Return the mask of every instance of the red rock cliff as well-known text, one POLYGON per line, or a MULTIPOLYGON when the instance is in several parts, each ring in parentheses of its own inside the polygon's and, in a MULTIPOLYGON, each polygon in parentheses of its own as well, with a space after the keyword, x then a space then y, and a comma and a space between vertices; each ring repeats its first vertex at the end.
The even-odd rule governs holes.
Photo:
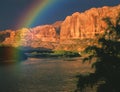
POLYGON ((45 43, 52 42, 57 42, 59 40, 56 33, 56 30, 53 26, 49 25, 44 25, 42 26, 38 26, 30 29, 26 28, 20 29, 15 31, 11 31, 9 36, 5 38, 5 39, 2 43, 7 45, 11 45, 16 47, 19 46, 27 46, 36 47, 40 47, 43 43, 40 42, 47 42, 45 43))
POLYGON ((66 18, 63 22, 61 26, 61 30, 60 37, 61 40, 68 39, 79 39, 90 38, 94 38, 96 35, 101 33, 104 32, 106 25, 104 21, 102 19, 106 17, 109 17, 113 19, 114 20, 120 11, 120 5, 113 7, 107 7, 107 6, 100 8, 93 8, 84 12, 81 13, 77 12, 71 15, 72 16, 67 16, 66 18))
MULTIPOLYGON (((117 6, 111 7, 109 7, 105 6, 101 8, 91 8, 91 9, 81 13, 77 12, 71 15, 72 16, 67 16, 65 20, 63 21, 59 21, 51 25, 47 25, 39 26, 29 29, 28 28, 24 28, 19 30, 13 31, 8 31, 10 32, 4 31, 7 33, 0 33, 3 35, 0 35, 0 41, 3 44, 15 46, 22 46, 41 47, 50 48, 54 49, 57 48, 57 49, 61 48, 66 50, 73 49, 77 49, 86 48, 84 47, 91 44, 93 44, 88 42, 90 41, 85 39, 94 39, 97 35, 102 33, 104 32, 106 27, 106 23, 101 19, 108 17, 109 17, 114 21, 116 17, 120 12, 120 5, 117 6), (83 48, 82 46, 83 44, 83 48), (66 44, 68 45, 65 45, 66 44)), ((96 42, 92 42, 94 43, 96 42)))

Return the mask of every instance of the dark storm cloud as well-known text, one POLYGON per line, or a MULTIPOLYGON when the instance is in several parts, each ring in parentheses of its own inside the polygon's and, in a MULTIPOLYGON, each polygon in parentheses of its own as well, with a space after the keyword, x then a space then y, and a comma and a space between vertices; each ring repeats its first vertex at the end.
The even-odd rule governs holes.
MULTIPOLYGON (((58 2, 57 4, 52 6, 45 12, 43 17, 39 18, 38 17, 38 21, 36 21, 35 25, 38 25, 43 23, 44 24, 55 22, 57 20, 63 20, 66 16, 71 14, 77 11, 81 12, 93 7, 101 7, 106 5, 107 6, 112 6, 120 4, 120 0, 58 0, 59 4, 58 2), (39 21, 41 20, 42 22, 39 21), (49 17, 48 15, 49 13, 49 17), (53 17, 54 15, 54 19, 53 17)), ((7 29, 14 29, 15 27, 16 22, 17 24, 17 19, 19 19, 21 17, 22 13, 26 13, 24 12, 33 2, 37 1, 39 0, 5 0, 0 0, 0 30, 7 29)), ((43 1, 45 0, 40 0, 39 1, 43 1)))

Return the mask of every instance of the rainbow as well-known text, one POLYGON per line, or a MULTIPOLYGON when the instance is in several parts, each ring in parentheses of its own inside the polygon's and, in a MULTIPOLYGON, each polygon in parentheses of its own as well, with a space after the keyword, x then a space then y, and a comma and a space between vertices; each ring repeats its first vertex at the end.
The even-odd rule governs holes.
MULTIPOLYGON (((27 8, 22 14, 20 18, 19 17, 17 21, 18 21, 15 27, 15 28, 20 29, 16 31, 22 30, 20 31, 24 30, 22 31, 27 30, 23 28, 26 27, 28 28, 31 27, 32 23, 33 23, 39 15, 39 17, 42 16, 43 13, 47 11, 47 9, 53 5, 58 1, 56 0, 35 0, 31 5, 27 7, 27 8), (24 29, 21 29, 22 28, 24 29)), ((5 63, 5 64, 7 63, 11 63, 18 62, 22 60, 25 60, 27 58, 23 51, 20 51, 19 49, 12 47, 5 47, 3 51, 3 52, 8 53, 4 56, 2 57, 5 58, 2 63, 4 63, 4 61, 6 61, 6 59, 7 59, 11 60, 15 60, 14 61, 6 62, 5 63)), ((22 43, 22 40, 20 39, 16 42, 22 43)), ((4 53, 0 53, 1 57, 3 54, 4 53)))
MULTIPOLYGON (((42 16, 43 13, 47 11, 46 10, 57 2, 57 0, 34 0, 34 2, 26 8, 26 10, 20 15, 20 19, 19 17, 17 21, 17 26, 15 26, 16 29, 20 29, 18 31, 21 30, 21 32, 25 30, 28 30, 22 27, 25 27, 29 28, 36 19, 38 16, 42 16), (22 28, 23 28, 22 30, 21 28, 22 28)), ((1 56, 3 55, 3 59, 5 59, 2 63, 6 63, 4 64, 18 62, 22 60, 25 60, 26 58, 25 53, 20 50, 16 48, 12 47, 3 47, 5 48, 0 48, 1 49, 3 49, 2 53, 0 53, 0 57, 1 56), (3 62, 7 60, 6 59, 9 59, 9 61, 7 62, 3 62), (3 53, 3 51, 6 55, 4 57, 3 53)), ((19 40, 17 39, 16 38, 17 42, 22 43, 22 41, 20 38, 19 40)), ((0 63, 1 64, 1 61, 0 63)))
POLYGON ((56 2, 58 1, 56 0, 35 0, 22 14, 20 19, 19 17, 18 24, 17 23, 16 28, 30 27, 37 17, 40 16, 38 17, 42 16, 43 13, 48 9, 50 8, 47 8, 51 6, 56 2))

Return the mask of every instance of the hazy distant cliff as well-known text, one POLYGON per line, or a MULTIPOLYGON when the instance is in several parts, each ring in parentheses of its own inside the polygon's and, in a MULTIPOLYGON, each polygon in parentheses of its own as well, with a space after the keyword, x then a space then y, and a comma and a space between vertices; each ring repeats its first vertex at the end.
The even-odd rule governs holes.
POLYGON ((91 9, 81 13, 79 12, 74 13, 70 16, 67 16, 64 21, 59 21, 53 24, 49 25, 44 25, 35 27, 30 29, 26 28, 21 29, 13 31, 8 31, 0 32, 0 41, 2 44, 16 46, 25 46, 38 47, 42 47, 54 49, 63 49, 70 50, 73 48, 71 47, 78 49, 76 50, 81 50, 79 49, 84 48, 84 45, 82 48, 82 44, 86 45, 86 46, 91 44, 87 41, 89 40, 83 41, 85 39, 94 39, 97 35, 102 33, 105 31, 106 25, 106 24, 102 19, 106 17, 109 17, 114 21, 116 17, 120 12, 120 5, 117 6, 111 7, 109 7, 105 6, 101 8, 91 8, 91 9))

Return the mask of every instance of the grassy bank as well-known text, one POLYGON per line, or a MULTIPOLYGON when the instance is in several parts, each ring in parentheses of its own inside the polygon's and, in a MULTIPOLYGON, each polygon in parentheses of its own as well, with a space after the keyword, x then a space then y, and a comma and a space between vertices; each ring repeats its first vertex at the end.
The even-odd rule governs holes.
POLYGON ((61 50, 59 51, 45 52, 36 52, 34 51, 30 53, 26 53, 27 56, 30 57, 41 58, 41 57, 45 58, 49 57, 47 58, 54 57, 79 57, 80 56, 78 52, 68 51, 61 50))

